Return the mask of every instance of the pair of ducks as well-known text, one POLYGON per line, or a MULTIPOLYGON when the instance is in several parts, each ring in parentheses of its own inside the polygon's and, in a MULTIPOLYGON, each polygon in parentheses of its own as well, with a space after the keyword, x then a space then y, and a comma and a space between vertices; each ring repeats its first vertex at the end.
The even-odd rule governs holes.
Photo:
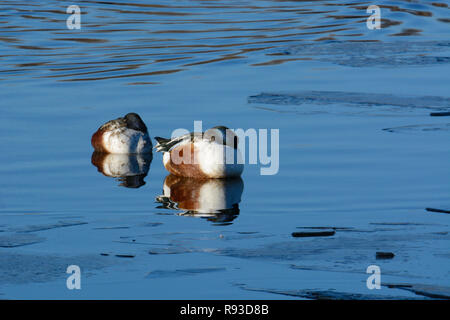
MULTIPOLYGON (((163 161, 165 167, 171 174, 166 177, 163 186, 163 195, 156 197, 156 201, 161 204, 159 208, 182 210, 180 214, 205 218, 215 223, 228 224, 239 215, 239 205, 244 186, 242 179, 238 177, 242 172, 243 164, 225 164, 225 155, 228 150, 237 154, 237 137, 231 133, 229 140, 223 139, 227 132, 227 127, 216 127, 204 133, 198 134, 191 133, 171 139, 156 137, 158 143, 154 148, 160 152, 164 152, 163 161), (179 161, 180 154, 185 152, 197 157, 197 163, 184 163, 179 161), (209 179, 211 178, 231 178, 229 179, 209 179)), ((137 113, 130 113, 123 117, 109 121, 100 127, 92 137, 91 142, 95 150, 92 156, 92 162, 104 175, 119 178, 122 186, 137 188, 145 184, 144 179, 150 167, 153 146, 146 125, 137 113)))
MULTIPOLYGON (((232 154, 235 161, 238 153, 238 138, 232 131, 223 126, 218 126, 201 133, 191 133, 170 139, 155 137, 157 144, 155 148, 157 152, 163 152, 163 164, 166 170, 177 176, 201 179, 239 177, 243 171, 243 164, 228 160, 226 156, 232 154)), ((106 122, 93 135, 91 141, 92 145, 97 152, 117 154, 147 154, 152 152, 153 146, 147 127, 139 115, 135 113, 129 113, 123 117, 106 122)))

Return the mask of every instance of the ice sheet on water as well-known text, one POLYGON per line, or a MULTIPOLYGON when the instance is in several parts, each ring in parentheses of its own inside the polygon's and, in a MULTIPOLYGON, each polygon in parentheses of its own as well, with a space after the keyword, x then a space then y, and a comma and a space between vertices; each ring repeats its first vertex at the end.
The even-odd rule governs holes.
POLYGON ((248 102, 252 104, 291 105, 327 105, 338 104, 375 107, 380 106, 388 106, 402 108, 417 108, 435 110, 450 110, 450 98, 435 96, 411 96, 407 97, 388 94, 350 92, 330 91, 302 91, 291 93, 271 93, 265 92, 249 97, 248 102))
POLYGON ((27 233, 41 231, 53 229, 58 228, 76 226, 80 225, 87 224, 87 222, 79 221, 57 221, 59 222, 49 224, 35 225, 28 225, 23 227, 13 228, 9 231, 13 231, 23 233, 27 233))
POLYGON ((88 275, 94 270, 102 268, 107 266, 112 265, 112 261, 105 257, 95 255, 67 256, 63 256, 36 254, 22 254, 11 252, 0 252, 0 284, 16 284, 27 283, 46 282, 58 279, 63 279, 67 277, 66 270, 69 265, 77 264, 83 271, 83 273, 88 275))
POLYGON ((155 278, 170 277, 174 277, 190 275, 194 275, 198 274, 215 272, 224 271, 226 270, 226 268, 220 267, 208 267, 206 268, 191 268, 187 269, 165 270, 156 270, 152 271, 148 274, 147 278, 155 278))
POLYGON ((12 233, 14 234, 10 234, 0 235, 0 247, 7 248, 18 247, 37 243, 41 242, 45 240, 45 238, 32 234, 20 234, 12 233))
POLYGON ((368 41, 364 42, 340 41, 322 42, 316 43, 307 43, 289 47, 277 54, 282 55, 293 55, 305 57, 313 56, 317 60, 324 61, 346 66, 355 67, 371 67, 375 66, 388 67, 398 67, 416 65, 437 65, 450 63, 450 42, 446 41, 408 41, 388 42, 368 41))
POLYGON ((307 299, 320 300, 385 300, 390 300, 405 299, 405 297, 394 296, 390 295, 381 295, 367 294, 355 293, 343 292, 332 290, 318 290, 312 289, 290 290, 280 289, 258 288, 252 288, 245 285, 239 285, 244 290, 253 291, 269 293, 280 295, 296 297, 307 299))
POLYGON ((438 131, 450 131, 450 123, 443 123, 439 124, 419 124, 403 126, 388 128, 382 129, 389 132, 398 133, 406 133, 417 132, 438 131))

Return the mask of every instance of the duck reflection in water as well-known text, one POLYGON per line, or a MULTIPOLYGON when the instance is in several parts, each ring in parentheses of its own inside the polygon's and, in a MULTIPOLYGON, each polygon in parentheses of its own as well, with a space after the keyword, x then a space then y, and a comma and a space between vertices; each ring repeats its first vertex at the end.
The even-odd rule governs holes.
POLYGON ((97 167, 98 171, 107 176, 116 178, 120 182, 119 186, 123 186, 129 188, 139 188, 145 184, 144 178, 147 176, 152 159, 152 153, 142 154, 118 154, 106 153, 95 151, 92 155, 91 160, 92 164, 97 167))
POLYGON ((162 208, 180 210, 184 211, 178 215, 201 217, 205 218, 215 223, 226 224, 230 224, 239 214, 239 205, 244 186, 243 181, 240 177, 225 179, 198 179, 178 176, 170 174, 165 178, 163 189, 164 194, 156 198, 156 201, 162 204, 157 208, 162 208))

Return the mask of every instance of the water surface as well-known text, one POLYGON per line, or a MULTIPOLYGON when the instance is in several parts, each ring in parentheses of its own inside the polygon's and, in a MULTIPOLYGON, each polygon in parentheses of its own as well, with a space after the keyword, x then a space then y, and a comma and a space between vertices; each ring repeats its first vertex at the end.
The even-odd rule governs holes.
POLYGON ((449 8, 445 2, 411 1, 382 1, 382 29, 368 30, 366 8, 373 3, 356 1, 198 1, 148 2, 138 1, 77 1, 82 13, 80 30, 66 29, 67 9, 70 1, 0 1, 0 175, 0 294, 5 298, 268 299, 353 298, 436 298, 449 296, 449 247, 448 220, 450 180, 449 118, 429 114, 450 112, 450 67, 449 8), (260 165, 246 165, 241 182, 217 186, 175 181, 170 190, 182 190, 198 201, 202 192, 214 200, 231 190, 233 197, 223 208, 194 204, 167 197, 167 175, 158 152, 150 159, 116 159, 95 157, 90 142, 91 134, 104 122, 130 112, 138 112, 149 127, 151 136, 169 136, 174 128, 193 130, 193 120, 202 120, 204 129, 221 124, 231 128, 280 129, 280 168, 277 175, 260 176, 260 165), (72 263, 82 268, 82 290, 67 290, 65 269, 72 263), (366 286, 368 265, 381 266, 383 289, 370 291, 366 286), (292 237, 292 232, 334 230, 334 236, 292 237), (126 177, 113 170, 117 160, 128 167, 126 177), (376 252, 394 252, 393 259, 376 259, 376 252))

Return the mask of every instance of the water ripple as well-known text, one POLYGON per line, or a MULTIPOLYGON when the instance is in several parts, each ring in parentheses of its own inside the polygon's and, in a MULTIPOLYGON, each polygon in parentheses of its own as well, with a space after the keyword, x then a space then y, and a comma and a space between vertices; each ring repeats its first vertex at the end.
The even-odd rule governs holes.
MULTIPOLYGON (((205 65, 222 63, 230 60, 256 67, 269 66, 298 60, 306 57, 274 59, 271 55, 289 50, 303 44, 334 41, 346 44, 345 51, 352 52, 374 41, 381 42, 413 36, 417 39, 425 38, 443 42, 448 36, 448 5, 441 2, 427 2, 387 1, 382 6, 382 31, 375 33, 366 28, 367 2, 321 1, 311 2, 279 1, 253 1, 227 2, 181 1, 170 4, 161 1, 151 4, 138 0, 132 2, 83 0, 78 2, 81 8, 81 30, 68 30, 66 26, 66 6, 59 1, 51 0, 35 3, 0 0, 2 11, 0 18, 0 71, 3 76, 0 81, 13 80, 17 77, 33 81, 44 78, 50 81, 86 81, 135 78, 142 84, 147 83, 154 84, 160 82, 165 75, 205 65)), ((424 57, 398 62, 418 65, 448 63, 449 57, 430 56, 425 53, 424 57)), ((357 57, 337 63, 353 66, 358 66, 369 63, 357 57)), ((388 64, 389 57, 368 62, 374 64, 388 64)), ((337 49, 335 45, 322 48, 330 53, 337 49)))

